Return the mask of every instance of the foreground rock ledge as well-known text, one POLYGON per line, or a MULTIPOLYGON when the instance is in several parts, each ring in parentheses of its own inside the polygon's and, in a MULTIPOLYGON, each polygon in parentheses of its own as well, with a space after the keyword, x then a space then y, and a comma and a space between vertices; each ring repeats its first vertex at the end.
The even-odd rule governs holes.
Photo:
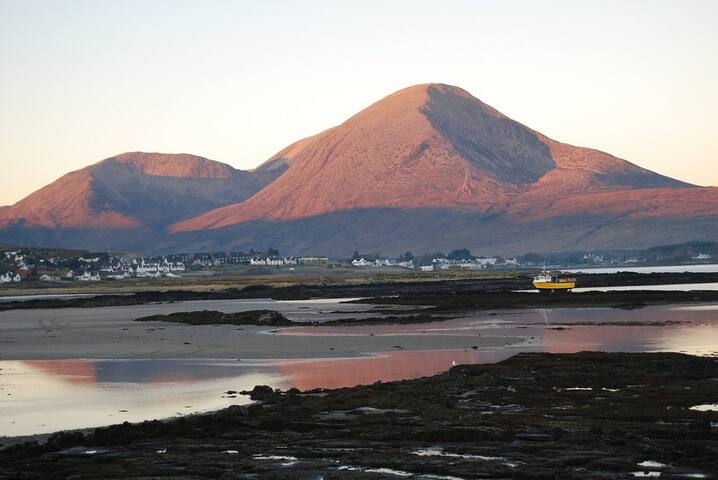
POLYGON ((718 412, 694 410, 690 407, 718 402, 718 359, 669 354, 580 353, 576 354, 521 354, 495 365, 458 366, 436 377, 328 391, 276 392, 262 388, 262 403, 246 407, 233 407, 211 414, 161 422, 157 421, 100 428, 90 435, 58 434, 45 445, 26 444, 0 451, 0 478, 207 478, 276 479, 389 478, 446 479, 515 478, 634 478, 634 472, 667 478, 713 478, 718 469, 718 412))

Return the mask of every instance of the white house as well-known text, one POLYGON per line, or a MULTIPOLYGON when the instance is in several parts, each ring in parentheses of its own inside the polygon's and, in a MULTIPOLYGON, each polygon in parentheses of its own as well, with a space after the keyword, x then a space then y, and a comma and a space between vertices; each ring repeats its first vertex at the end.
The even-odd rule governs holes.
POLYGON ((327 257, 305 256, 307 257, 300 257, 297 259, 299 264, 300 263, 321 262, 326 262, 328 261, 328 257, 327 257))
POLYGON ((275 258, 268 257, 264 258, 250 258, 250 264, 256 266, 272 266, 293 265, 297 265, 297 260, 293 258, 275 258))
POLYGON ((358 259, 356 259, 352 261, 352 265, 356 267, 361 267, 368 266, 372 265, 372 263, 362 258, 358 259))
POLYGON ((483 258, 479 258, 475 261, 483 267, 490 265, 495 265, 498 259, 494 257, 486 258, 481 257, 483 258))
POLYGON ((376 259, 375 262, 376 266, 396 266, 396 262, 394 260, 390 259, 376 259))
POLYGON ((101 280, 99 273, 95 273, 91 274, 89 272, 85 271, 82 275, 76 277, 77 279, 78 280, 83 281, 87 281, 96 282, 101 280))
POLYGON ((125 272, 107 275, 108 280, 109 279, 118 280, 126 279, 131 277, 131 274, 127 271, 125 271, 125 272))

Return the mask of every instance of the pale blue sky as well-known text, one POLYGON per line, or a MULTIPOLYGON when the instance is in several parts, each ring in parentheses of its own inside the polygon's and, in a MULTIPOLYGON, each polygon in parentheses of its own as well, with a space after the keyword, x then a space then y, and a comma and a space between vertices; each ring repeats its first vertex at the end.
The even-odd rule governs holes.
POLYGON ((334 125, 391 92, 416 83, 442 82, 461 86, 509 116, 556 139, 573 144, 598 148, 662 173, 700 184, 718 185, 718 1, 710 1, 374 1, 105 1, 101 0, 73 1, 0 0, 0 205, 12 203, 63 174, 121 152, 133 150, 194 153, 242 168, 254 167, 291 142, 334 125))

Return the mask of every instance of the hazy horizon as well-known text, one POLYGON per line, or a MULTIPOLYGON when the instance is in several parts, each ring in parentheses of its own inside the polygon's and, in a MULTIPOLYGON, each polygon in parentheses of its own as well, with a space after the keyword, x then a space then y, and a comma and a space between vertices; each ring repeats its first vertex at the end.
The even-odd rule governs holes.
POLYGON ((602 150, 659 173, 699 185, 718 185, 718 138, 712 128, 718 121, 718 68, 717 3, 708 1, 643 3, 639 2, 576 3, 563 1, 495 3, 454 1, 441 8, 430 2, 341 4, 324 2, 188 2, 30 1, 4 0, 0 6, 0 145, 4 173, 0 188, 0 205, 9 205, 68 172, 127 151, 192 153, 244 169, 254 168, 290 143, 338 124, 380 98, 413 84, 435 82, 457 85, 512 118, 559 141, 602 150))

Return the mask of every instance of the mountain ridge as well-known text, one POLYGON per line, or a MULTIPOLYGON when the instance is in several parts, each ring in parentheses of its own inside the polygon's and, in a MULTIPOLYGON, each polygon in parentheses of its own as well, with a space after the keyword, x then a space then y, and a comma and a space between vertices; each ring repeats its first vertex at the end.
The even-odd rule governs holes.
POLYGON ((599 150, 561 143, 512 119, 458 87, 442 84, 421 84, 401 89, 357 112, 339 125, 292 143, 249 172, 193 155, 128 152, 66 175, 14 205, 0 208, 0 240, 42 242, 60 246, 160 251, 242 249, 276 247, 287 253, 320 253, 340 256, 369 249, 389 254, 408 250, 429 251, 465 247, 483 254, 505 254, 566 249, 643 247, 694 240, 718 240, 718 188, 694 186, 659 174, 599 150))
POLYGON ((84 168, 66 174, 11 206, 0 209, 0 225, 21 221, 27 225, 52 228, 134 228, 142 225, 150 227, 152 223, 167 224, 187 216, 249 197, 274 178, 272 173, 256 174, 235 169, 231 166, 195 155, 128 152, 108 158, 84 168))
POLYGON ((529 186, 539 183, 542 190, 550 189, 553 195, 564 195, 579 192, 617 190, 623 188, 686 187, 690 185, 660 175, 597 150, 575 147, 555 141, 511 119, 457 87, 441 84, 420 84, 395 92, 354 115, 340 125, 294 143, 274 157, 283 159, 283 173, 267 187, 242 203, 226 206, 171 226, 173 233, 228 226, 256 219, 288 220, 355 208, 395 208, 440 207, 469 208, 481 213, 494 213, 508 209, 512 201, 523 195, 537 195, 529 186), (369 181, 358 181, 353 175, 369 176, 369 181), (414 169, 424 169, 420 177, 414 174, 414 169))

